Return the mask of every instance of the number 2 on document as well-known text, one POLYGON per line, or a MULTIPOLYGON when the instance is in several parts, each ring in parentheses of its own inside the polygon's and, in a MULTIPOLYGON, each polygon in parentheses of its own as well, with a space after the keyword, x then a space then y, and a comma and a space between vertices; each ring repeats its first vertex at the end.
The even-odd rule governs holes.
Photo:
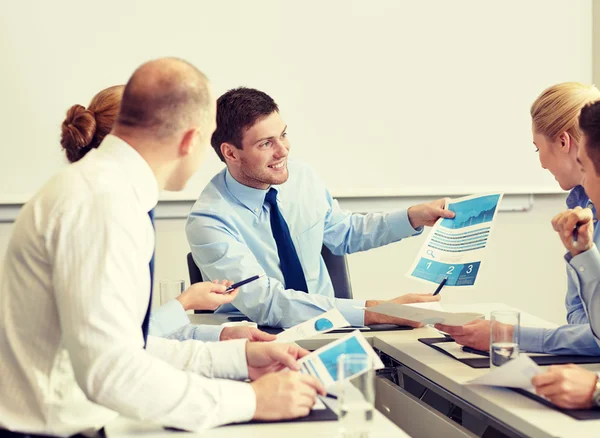
POLYGON ((455 267, 454 266, 450 266, 447 272, 445 273, 449 275, 454 271, 455 267))

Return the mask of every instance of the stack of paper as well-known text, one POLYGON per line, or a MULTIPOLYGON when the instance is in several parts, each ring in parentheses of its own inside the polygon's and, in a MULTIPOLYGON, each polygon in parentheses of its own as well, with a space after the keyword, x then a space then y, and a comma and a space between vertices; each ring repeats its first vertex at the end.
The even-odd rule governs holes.
POLYGON ((455 326, 461 326, 478 319, 484 319, 484 315, 480 313, 454 313, 431 309, 426 306, 408 305, 398 304, 391 302, 385 302, 375 306, 367 308, 368 311, 419 322, 426 324, 434 324, 438 323, 455 326))

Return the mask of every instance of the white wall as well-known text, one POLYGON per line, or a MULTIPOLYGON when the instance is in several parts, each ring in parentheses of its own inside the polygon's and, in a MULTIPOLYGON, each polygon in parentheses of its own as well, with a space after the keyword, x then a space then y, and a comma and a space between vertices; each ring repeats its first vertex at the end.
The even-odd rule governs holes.
MULTIPOLYGON (((79 0, 36 1, 11 2, 10 13, 0 14, 0 50, 3 67, 0 85, 0 118, 4 122, 0 154, 0 202, 25 202, 65 161, 57 142, 65 110, 75 103, 85 103, 103 87, 125 82, 135 67, 146 60, 166 55, 180 56, 202 69, 210 78, 216 95, 241 84, 265 90, 276 99, 289 129, 294 157, 311 163, 335 196, 407 196, 499 191, 506 193, 556 193, 557 187, 552 177, 539 168, 530 140, 529 105, 549 85, 564 81, 591 82, 592 66, 591 0, 552 0, 456 1, 438 0, 306 0, 299 2, 271 0, 180 0, 168 7, 160 0, 104 0, 100 9, 79 0), (427 160, 427 178, 422 177, 424 152, 435 159, 427 160), (566 32, 549 32, 567 24, 566 32), (89 16, 102 25, 90 26, 89 16), (505 176, 505 168, 512 168, 511 178, 505 176)), ((212 153, 201 171, 196 174, 184 191, 162 196, 192 201, 222 165, 212 153)))

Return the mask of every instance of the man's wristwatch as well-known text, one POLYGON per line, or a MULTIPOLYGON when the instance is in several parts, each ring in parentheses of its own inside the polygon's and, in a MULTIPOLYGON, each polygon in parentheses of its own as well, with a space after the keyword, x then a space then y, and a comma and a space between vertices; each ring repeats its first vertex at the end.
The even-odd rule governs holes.
POLYGON ((592 401, 595 407, 600 407, 600 373, 596 373, 598 377, 595 386, 594 390, 592 394, 592 401))

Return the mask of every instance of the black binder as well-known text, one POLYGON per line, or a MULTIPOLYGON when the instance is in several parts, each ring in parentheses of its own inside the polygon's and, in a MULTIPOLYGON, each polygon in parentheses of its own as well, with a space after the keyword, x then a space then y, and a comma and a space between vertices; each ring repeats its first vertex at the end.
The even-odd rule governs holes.
POLYGON ((256 420, 252 420, 244 423, 239 423, 231 424, 230 426, 241 424, 239 425, 248 424, 277 423, 300 422, 330 421, 336 421, 338 418, 337 413, 334 412, 327 404, 323 402, 326 408, 327 409, 321 410, 311 410, 308 416, 293 419, 285 420, 279 420, 275 422, 271 421, 256 420))
MULTIPOLYGON (((600 363, 600 356, 565 355, 550 355, 546 356, 533 356, 529 357, 537 364, 543 366, 550 365, 567 364, 571 363, 576 364, 600 363)), ((490 366, 488 357, 477 358, 457 359, 449 353, 435 344, 447 342, 455 342, 451 337, 440 337, 438 338, 420 338, 419 341, 454 359, 467 365, 473 368, 489 368, 490 366)))
POLYGON ((573 418, 577 420, 596 420, 600 419, 600 409, 596 408, 586 409, 579 409, 575 410, 571 409, 564 409, 557 406, 542 397, 539 396, 523 389, 515 388, 509 388, 514 391, 546 406, 560 412, 573 418))

